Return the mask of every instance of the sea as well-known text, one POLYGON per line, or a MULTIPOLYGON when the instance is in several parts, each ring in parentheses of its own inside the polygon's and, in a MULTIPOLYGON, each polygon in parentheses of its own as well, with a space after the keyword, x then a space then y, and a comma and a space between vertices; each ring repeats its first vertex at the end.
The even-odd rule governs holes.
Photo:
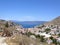
POLYGON ((32 28, 38 25, 41 25, 45 23, 45 21, 13 21, 17 24, 22 25, 23 28, 32 28))

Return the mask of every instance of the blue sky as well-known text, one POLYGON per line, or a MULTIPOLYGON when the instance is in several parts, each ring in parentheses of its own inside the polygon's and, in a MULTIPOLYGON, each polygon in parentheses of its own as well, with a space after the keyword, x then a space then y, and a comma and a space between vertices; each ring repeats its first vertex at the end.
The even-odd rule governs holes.
POLYGON ((49 21, 59 16, 60 16, 60 0, 0 0, 0 19, 11 20, 25 21, 49 21))

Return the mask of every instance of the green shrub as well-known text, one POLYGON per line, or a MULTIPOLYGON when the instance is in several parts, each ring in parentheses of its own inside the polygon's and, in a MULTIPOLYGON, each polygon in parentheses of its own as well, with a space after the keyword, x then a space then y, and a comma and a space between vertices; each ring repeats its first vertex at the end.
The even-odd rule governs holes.
POLYGON ((40 41, 43 42, 45 41, 44 36, 40 36, 40 41))
POLYGON ((5 27, 8 27, 9 26, 8 22, 6 22, 5 27))
POLYGON ((51 29, 50 28, 46 28, 45 31, 47 33, 49 33, 51 29))
POLYGON ((57 40, 53 38, 52 40, 55 45, 57 45, 57 40))
POLYGON ((40 38, 40 35, 36 35, 35 34, 36 38, 40 38))
POLYGON ((25 34, 29 37, 31 35, 36 35, 30 32, 28 32, 25 34))
POLYGON ((53 40, 53 37, 51 35, 50 39, 53 40))
POLYGON ((58 35, 60 38, 60 33, 58 35))

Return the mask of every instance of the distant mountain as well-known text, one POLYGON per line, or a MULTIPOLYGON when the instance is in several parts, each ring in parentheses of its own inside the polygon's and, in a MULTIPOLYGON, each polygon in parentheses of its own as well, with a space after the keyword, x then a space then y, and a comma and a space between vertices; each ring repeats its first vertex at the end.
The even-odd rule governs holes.
POLYGON ((43 24, 47 21, 12 21, 18 24, 23 26, 25 28, 33 28, 34 26, 43 24))
POLYGON ((58 16, 58 17, 49 22, 45 23, 45 25, 52 25, 50 24, 55 25, 60 25, 60 16, 58 16))

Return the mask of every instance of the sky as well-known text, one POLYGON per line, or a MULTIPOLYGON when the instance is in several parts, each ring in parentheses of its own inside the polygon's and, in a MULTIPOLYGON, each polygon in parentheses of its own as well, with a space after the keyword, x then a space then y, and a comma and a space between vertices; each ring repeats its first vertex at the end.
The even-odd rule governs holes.
POLYGON ((60 0, 0 0, 0 19, 8 20, 12 20, 23 21, 49 21, 59 16, 60 16, 60 0))

